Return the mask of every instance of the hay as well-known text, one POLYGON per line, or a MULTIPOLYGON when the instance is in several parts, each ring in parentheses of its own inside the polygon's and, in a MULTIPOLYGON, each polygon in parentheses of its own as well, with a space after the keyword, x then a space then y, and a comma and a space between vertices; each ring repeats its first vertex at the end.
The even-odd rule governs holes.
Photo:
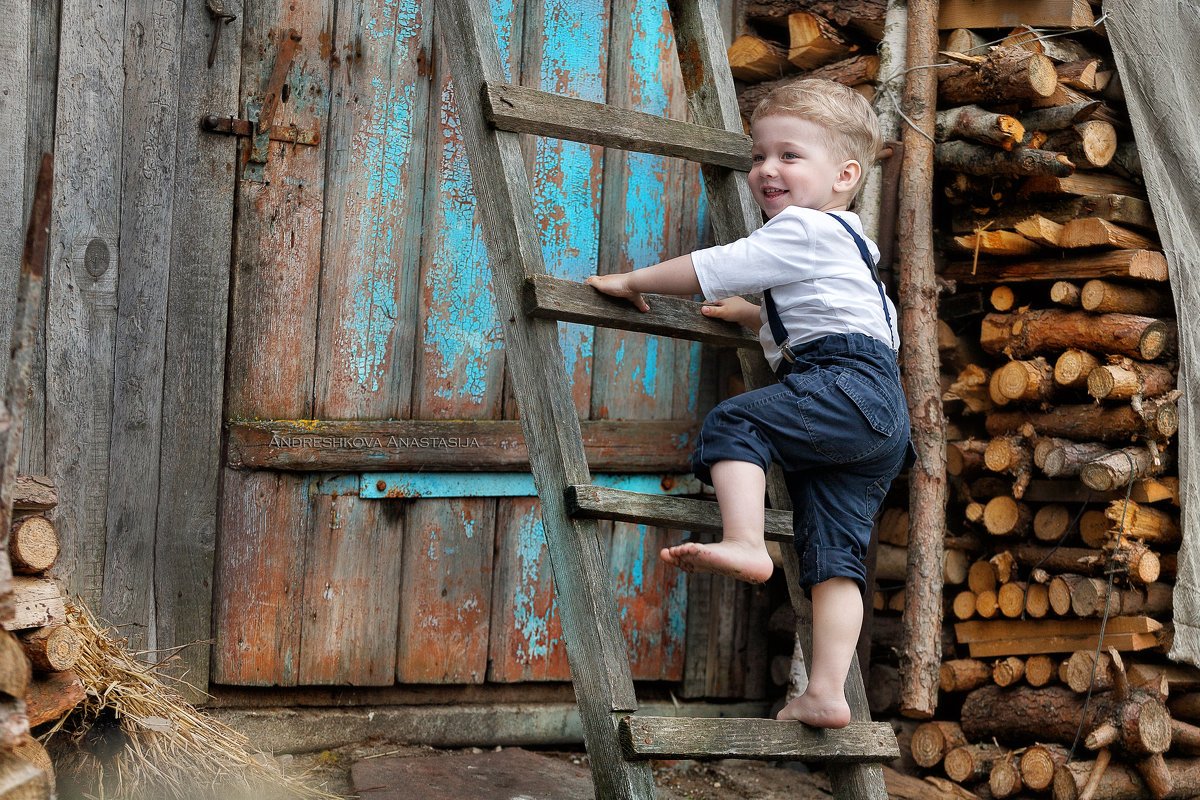
POLYGON ((271 757, 256 753, 248 738, 194 708, 163 680, 174 680, 159 670, 164 662, 153 664, 138 660, 111 631, 102 628, 83 605, 67 602, 68 624, 81 640, 81 655, 73 670, 79 675, 87 695, 84 701, 42 737, 43 743, 54 746, 60 784, 69 783, 81 788, 82 796, 99 800, 142 800, 147 797, 192 800, 199 798, 297 798, 301 800, 337 800, 341 798, 311 788, 285 774, 271 757))

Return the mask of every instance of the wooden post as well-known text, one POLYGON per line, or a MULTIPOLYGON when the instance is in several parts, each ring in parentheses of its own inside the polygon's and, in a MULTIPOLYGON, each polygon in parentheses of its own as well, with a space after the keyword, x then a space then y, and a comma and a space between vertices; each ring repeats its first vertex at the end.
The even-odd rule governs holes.
POLYGON ((907 245, 901 252, 899 291, 900 297, 901 356, 917 461, 910 471, 910 539, 906 604, 903 616, 904 645, 901 649, 901 714, 915 718, 932 718, 937 704, 940 665, 943 579, 940 558, 945 534, 946 464, 943 411, 939 378, 936 316, 937 294, 933 264, 932 209, 933 141, 937 83, 936 71, 924 67, 937 61, 937 1, 915 0, 909 4, 907 64, 909 71, 902 104, 913 124, 904 129, 905 152, 901 178, 899 235, 907 245))

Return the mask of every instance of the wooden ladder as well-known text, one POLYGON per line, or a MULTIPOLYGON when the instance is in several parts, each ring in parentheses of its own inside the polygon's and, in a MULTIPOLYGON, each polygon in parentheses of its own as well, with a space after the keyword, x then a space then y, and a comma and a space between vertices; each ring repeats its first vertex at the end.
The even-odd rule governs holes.
MULTIPOLYGON (((637 494, 592 485, 559 338, 558 319, 738 347, 747 387, 753 388, 774 382, 754 336, 733 325, 702 317, 696 302, 656 296, 652 312, 641 313, 625 301, 603 296, 589 287, 546 275, 518 133, 527 133, 701 162, 715 235, 722 243, 747 235, 762 222, 744 176, 750 163, 714 0, 668 0, 693 124, 507 84, 487 0, 436 0, 439 29, 450 66, 489 259, 506 352, 539 498, 565 641, 598 800, 655 798, 649 759, 732 757, 825 762, 838 800, 887 800, 880 763, 900 756, 891 726, 871 722, 857 659, 852 664, 845 689, 854 720, 843 730, 814 729, 798 723, 759 719, 711 719, 639 716, 613 589, 598 536, 597 519, 611 519, 697 531, 721 531, 720 514, 715 502, 637 494)), ((767 536, 781 543, 794 607, 806 607, 796 582, 798 568, 788 512, 768 511, 767 536)), ((790 508, 779 472, 768 480, 773 508, 790 508)))

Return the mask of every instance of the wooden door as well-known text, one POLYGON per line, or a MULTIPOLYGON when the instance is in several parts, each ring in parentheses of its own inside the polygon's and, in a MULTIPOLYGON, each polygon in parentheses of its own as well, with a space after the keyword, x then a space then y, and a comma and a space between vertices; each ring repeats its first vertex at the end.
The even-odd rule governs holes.
MULTIPOLYGON (((215 583, 213 681, 237 685, 372 685, 568 679, 535 497, 508 488, 523 468, 513 399, 506 393, 504 358, 451 82, 437 47, 429 0, 324 0, 303 4, 256 0, 245 6, 241 107, 261 102, 286 30, 300 33, 273 123, 321 132, 315 148, 274 142, 260 174, 240 166, 225 405, 228 445, 222 483, 215 583), (472 472, 472 481, 441 478, 417 492, 406 475, 472 472)), ((546 139, 529 141, 526 152, 550 272, 568 278, 649 263, 693 247, 704 211, 696 172, 682 163, 546 139)), ((533 1, 491 4, 513 82, 682 118, 686 113, 664 0, 533 1)), ((605 471, 687 472, 686 457, 701 403, 699 348, 652 337, 566 325, 561 330, 579 412, 605 471)), ((679 680, 683 675, 687 582, 658 568, 657 550, 674 533, 618 523, 607 531, 627 639, 637 678, 679 680)))

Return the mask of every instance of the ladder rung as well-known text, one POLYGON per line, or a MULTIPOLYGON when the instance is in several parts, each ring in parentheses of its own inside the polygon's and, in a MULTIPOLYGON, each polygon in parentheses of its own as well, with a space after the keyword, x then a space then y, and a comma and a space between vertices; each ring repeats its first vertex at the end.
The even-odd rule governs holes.
MULTIPOLYGON (((566 488, 566 501, 569 512, 574 516, 620 521, 699 532, 719 533, 723 530, 717 502, 634 492, 593 485, 573 485, 566 488)), ((791 513, 767 508, 765 521, 766 539, 783 542, 791 542, 793 538, 791 513)))
POLYGON ((722 346, 743 347, 758 347, 758 339, 752 332, 736 324, 702 316, 698 302, 656 294, 648 300, 650 312, 641 312, 626 300, 605 295, 582 283, 543 275, 526 277, 524 285, 524 309, 529 316, 559 320, 699 341, 722 346))
POLYGON ((484 113, 491 124, 502 130, 546 136, 626 150, 676 157, 749 172, 751 139, 743 134, 689 123, 506 83, 486 82, 483 94, 484 113))
POLYGON ((855 763, 891 761, 901 755, 891 724, 879 722, 853 722, 841 729, 814 728, 795 721, 738 718, 628 717, 621 719, 619 728, 622 747, 628 760, 666 759, 734 758, 855 763))

